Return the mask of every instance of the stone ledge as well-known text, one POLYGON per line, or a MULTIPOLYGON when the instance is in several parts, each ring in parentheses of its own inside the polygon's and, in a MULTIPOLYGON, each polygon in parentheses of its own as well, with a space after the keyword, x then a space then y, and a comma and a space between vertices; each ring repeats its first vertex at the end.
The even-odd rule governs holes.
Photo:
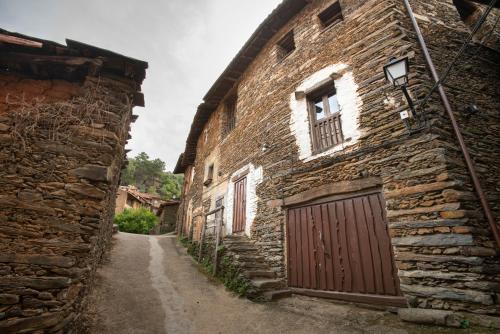
POLYGON ((397 275, 401 277, 412 278, 429 278, 442 280, 465 281, 474 281, 480 279, 480 275, 474 273, 452 272, 445 272, 437 270, 413 270, 409 271, 405 270, 399 270, 397 275))
POLYGON ((469 302, 476 303, 484 305, 493 305, 494 303, 493 299, 491 294, 489 294, 472 290, 465 290, 453 288, 429 287, 431 286, 413 285, 401 284, 400 286, 401 290, 406 294, 418 296, 423 297, 429 297, 437 299, 443 299, 454 300, 464 302, 469 302))
POLYGON ((394 210, 387 210, 387 217, 391 218, 396 217, 407 215, 412 215, 425 213, 429 213, 445 211, 457 211, 460 207, 460 203, 449 203, 445 204, 441 204, 433 206, 427 207, 417 207, 412 209, 394 210))
POLYGON ((0 305, 10 305, 15 304, 19 302, 19 296, 12 294, 0 294, 0 305))
POLYGON ((94 181, 98 181, 111 182, 111 177, 110 172, 108 168, 104 166, 88 164, 88 165, 83 166, 72 170, 71 173, 79 177, 94 181))
POLYGON ((113 132, 107 130, 101 129, 97 129, 89 127, 83 126, 71 126, 71 129, 76 131, 77 132, 81 135, 85 137, 89 136, 100 139, 101 138, 106 138, 116 141, 114 142, 119 142, 119 139, 117 135, 113 132))
POLYGON ((453 187, 459 183, 452 181, 447 182, 437 182, 426 184, 422 184, 394 190, 390 191, 386 191, 384 194, 386 199, 389 199, 397 197, 410 195, 420 193, 435 191, 443 189, 453 187))
POLYGON ((53 313, 49 313, 38 316, 25 318, 17 318, 9 319, 4 321, 0 321, 0 332, 5 334, 12 333, 26 333, 47 328, 54 326, 60 322, 63 318, 63 312, 55 312, 53 313))
POLYGON ((408 229, 416 228, 414 229, 421 228, 446 227, 462 226, 468 222, 467 218, 463 219, 446 219, 424 220, 407 221, 391 222, 389 224, 389 228, 410 228, 408 229))
POLYGON ((459 246, 461 245, 466 246, 473 245, 473 239, 472 235, 466 234, 460 234, 448 233, 446 234, 436 234, 417 236, 398 237, 392 238, 392 244, 395 246, 459 246))
POLYGON ((68 257, 53 255, 40 255, 18 254, 0 254, 0 263, 18 263, 27 264, 46 265, 50 266, 54 265, 60 267, 69 268, 75 265, 76 261, 73 257, 68 257))
POLYGON ((443 326, 446 325, 446 319, 454 313, 451 311, 435 310, 425 309, 407 308, 405 309, 398 309, 398 315, 401 320, 409 322, 424 324, 435 325, 439 325, 443 326))
POLYGON ((106 193, 103 191, 93 186, 84 184, 74 183, 76 184, 67 184, 65 185, 65 189, 73 193, 76 193, 80 195, 92 198, 101 199, 105 197, 106 193))
POLYGON ((480 315, 465 313, 449 311, 430 309, 406 308, 402 308, 398 310, 398 315, 403 321, 421 324, 433 325, 437 325, 458 328, 462 326, 462 321, 467 320, 471 326, 472 325, 484 327, 492 329, 500 329, 500 318, 486 315, 480 315))
POLYGON ((0 277, 0 287, 27 287, 39 290, 50 289, 58 289, 67 287, 71 284, 71 279, 64 277, 0 277))
POLYGON ((458 263, 470 265, 479 265, 483 264, 484 260, 483 258, 479 257, 456 256, 440 255, 431 255, 419 254, 407 252, 395 252, 395 259, 401 261, 411 261, 432 262, 443 263, 445 262, 458 263))

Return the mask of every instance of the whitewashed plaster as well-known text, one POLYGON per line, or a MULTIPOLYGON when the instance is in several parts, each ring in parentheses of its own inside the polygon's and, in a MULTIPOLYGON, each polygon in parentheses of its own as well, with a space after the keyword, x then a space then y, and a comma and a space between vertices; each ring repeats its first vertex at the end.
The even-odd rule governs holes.
POLYGON ((355 144, 361 135, 359 128, 359 114, 362 105, 362 101, 357 92, 358 86, 355 82, 352 71, 348 71, 348 64, 339 63, 330 65, 313 74, 302 82, 296 89, 297 92, 305 92, 315 87, 329 79, 332 74, 339 73, 343 73, 343 75, 334 81, 341 115, 342 129, 345 139, 351 139, 341 144, 337 145, 326 151, 315 155, 312 154, 312 146, 310 134, 309 120, 306 97, 296 98, 295 92, 290 95, 290 106, 291 110, 290 129, 295 138, 299 151, 299 159, 307 162, 323 156, 330 155, 348 146, 355 144))
POLYGON ((241 175, 248 170, 246 192, 246 211, 245 234, 250 237, 251 227, 256 216, 258 199, 256 192, 257 185, 261 183, 263 179, 263 171, 262 166, 256 167, 252 164, 248 164, 232 174, 229 179, 227 190, 227 194, 225 197, 225 202, 224 219, 226 227, 226 234, 232 234, 233 211, 234 199, 234 183, 232 179, 241 175))

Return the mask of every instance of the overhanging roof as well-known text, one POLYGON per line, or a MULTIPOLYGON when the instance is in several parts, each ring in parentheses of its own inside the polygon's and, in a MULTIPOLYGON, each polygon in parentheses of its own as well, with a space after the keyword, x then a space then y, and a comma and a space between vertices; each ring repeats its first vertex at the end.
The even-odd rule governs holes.
POLYGON ((140 91, 140 86, 145 77, 145 71, 148 67, 148 63, 107 50, 73 40, 67 39, 65 45, 54 42, 0 29, 0 68, 23 73, 42 79, 54 78, 68 80, 81 80, 90 73, 95 74, 104 72, 128 79, 135 83, 137 91, 140 91))

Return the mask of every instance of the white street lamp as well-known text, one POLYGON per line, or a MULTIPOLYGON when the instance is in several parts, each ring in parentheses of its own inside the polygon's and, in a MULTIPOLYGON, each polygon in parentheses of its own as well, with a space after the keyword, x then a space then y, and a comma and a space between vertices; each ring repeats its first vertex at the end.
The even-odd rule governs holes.
POLYGON ((396 87, 406 86, 408 82, 408 78, 409 66, 408 57, 404 57, 399 59, 391 58, 388 64, 384 66, 384 72, 386 80, 387 80, 396 87))
POLYGON ((386 80, 390 82, 395 87, 401 88, 411 110, 412 115, 416 116, 414 104, 407 90, 409 68, 409 64, 408 57, 402 58, 391 58, 388 64, 383 67, 386 80))

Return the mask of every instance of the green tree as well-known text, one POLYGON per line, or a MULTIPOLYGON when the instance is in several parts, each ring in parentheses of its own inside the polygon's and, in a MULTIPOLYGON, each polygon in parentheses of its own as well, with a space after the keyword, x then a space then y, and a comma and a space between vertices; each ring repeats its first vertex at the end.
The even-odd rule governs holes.
POLYGON ((182 175, 176 175, 170 172, 162 174, 161 182, 161 186, 159 190, 160 195, 165 199, 175 199, 180 197, 182 187, 183 179, 182 175))
POLYGON ((121 180, 120 179, 120 184, 125 186, 130 185, 134 185, 136 184, 135 177, 136 164, 135 159, 131 158, 132 159, 128 159, 128 164, 126 169, 122 171, 121 180))
POLYGON ((135 169, 134 174, 136 185, 142 191, 147 191, 150 187, 155 186, 155 181, 159 179, 164 171, 165 167, 165 163, 159 159, 150 160, 148 155, 142 151, 135 159, 135 169))
POLYGON ((148 155, 143 151, 134 158, 128 158, 129 162, 127 167, 122 173, 120 185, 132 185, 138 188, 140 191, 158 195, 158 194, 164 199, 172 199, 180 197, 183 181, 183 175, 176 175, 170 172, 165 172, 165 163, 159 159, 150 159, 148 155))
POLYGON ((135 209, 126 209, 121 213, 115 216, 114 221, 118 226, 119 231, 131 233, 142 234, 148 234, 151 229, 157 224, 157 217, 149 209, 142 207, 135 209))

